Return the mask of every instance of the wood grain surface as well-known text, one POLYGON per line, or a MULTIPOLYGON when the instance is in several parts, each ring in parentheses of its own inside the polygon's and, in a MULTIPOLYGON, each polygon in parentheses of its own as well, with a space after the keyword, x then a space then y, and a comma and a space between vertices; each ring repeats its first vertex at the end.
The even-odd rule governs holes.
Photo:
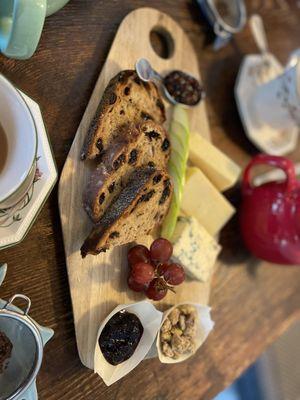
MULTIPOLYGON (((8 262, 8 274, 0 292, 1 298, 7 298, 14 293, 24 293, 32 298, 32 316, 42 324, 52 327, 56 334, 46 347, 43 364, 37 383, 41 400, 77 400, 112 399, 181 400, 209 400, 230 383, 258 357, 260 353, 300 316, 300 268, 276 266, 256 261, 243 248, 235 219, 222 231, 221 239, 224 249, 221 255, 223 263, 212 284, 211 304, 216 325, 208 340, 195 357, 182 365, 161 365, 158 360, 146 361, 125 378, 108 389, 96 375, 81 365, 76 348, 75 334, 58 209, 56 187, 25 240, 17 246, 0 252, 0 260, 8 262)), ((168 0, 160 1, 130 0, 118 1, 72 0, 64 9, 47 19, 38 50, 29 61, 14 61, 0 56, 0 71, 40 104, 60 172, 99 75, 120 22, 133 9, 149 5, 169 14, 179 23, 188 35, 195 49, 207 94, 208 113, 213 142, 243 167, 257 151, 245 137, 233 97, 234 82, 243 56, 257 51, 247 26, 225 49, 215 52, 210 47, 210 33, 194 2, 187 0, 168 0)), ((289 54, 299 44, 300 30, 300 11, 295 0, 247 0, 248 12, 260 12, 264 19, 271 49, 284 64, 289 54)), ((235 205, 240 203, 238 187, 227 194, 235 205)), ((300 161, 299 147, 290 158, 300 161)))
MULTIPOLYGON (((80 253, 80 248, 93 226, 82 207, 82 194, 89 177, 90 171, 86 163, 80 160, 81 149, 90 124, 94 116, 104 90, 111 78, 122 70, 134 68, 135 62, 142 57, 147 58, 156 69, 165 75, 173 69, 188 71, 200 80, 197 57, 188 38, 180 26, 167 15, 154 9, 142 7, 128 14, 120 25, 88 105, 78 129, 60 177, 59 190, 59 205, 65 249, 67 267, 70 287, 77 344, 80 358, 84 365, 92 369, 94 365, 94 354, 97 335, 100 324, 117 305, 130 303, 142 300, 146 296, 134 292, 128 289, 126 279, 128 274, 126 252, 127 246, 118 247, 96 257, 89 255, 83 260, 80 253), (167 59, 159 57, 154 51, 150 41, 151 31, 169 38, 170 55, 167 59)), ((205 283, 187 279, 184 284, 176 288, 176 294, 169 291, 168 295, 160 302, 155 305, 163 311, 177 303, 188 301, 207 305, 209 298, 210 280, 205 283)), ((210 137, 204 101, 198 107, 189 109, 190 130, 195 131, 201 127, 201 133, 206 139, 210 137)), ((168 126, 172 107, 165 101, 167 118, 166 127, 168 126)), ((138 242, 150 246, 151 240, 149 236, 144 238, 139 238, 138 242)))

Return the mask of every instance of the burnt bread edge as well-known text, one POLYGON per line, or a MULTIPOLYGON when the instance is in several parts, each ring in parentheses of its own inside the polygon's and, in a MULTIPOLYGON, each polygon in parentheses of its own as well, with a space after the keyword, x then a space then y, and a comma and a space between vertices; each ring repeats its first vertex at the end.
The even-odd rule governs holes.
MULTIPOLYGON (((135 209, 143 204, 143 202, 148 202, 152 197, 155 192, 155 185, 163 179, 163 185, 160 186, 160 194, 156 199, 157 203, 153 203, 154 210, 157 214, 153 215, 154 222, 150 219, 150 224, 146 231, 141 234, 148 234, 157 226, 161 224, 169 209, 173 191, 173 186, 169 175, 166 170, 152 170, 143 183, 133 200, 129 201, 127 205, 121 204, 121 210, 113 220, 108 220, 108 216, 106 214, 106 222, 110 225, 97 224, 88 237, 82 247, 82 257, 84 258, 88 253, 96 255, 107 250, 112 245, 108 240, 115 238, 111 235, 117 234, 120 237, 119 227, 119 223, 122 225, 126 219, 135 209), (160 180, 155 181, 156 176, 160 176, 160 180), (166 188, 168 192, 165 197, 166 188), (95 235, 91 236, 93 232, 95 235), (148 189, 147 193, 144 192, 148 189)), ((125 241, 121 242, 119 245, 127 243, 125 237, 125 241)), ((134 238, 127 238, 129 243, 134 238)), ((137 213, 137 217, 142 214, 137 213)))
POLYGON ((85 258, 87 254, 99 254, 100 252, 104 252, 108 249, 95 250, 100 237, 108 230, 113 223, 117 221, 136 198, 144 186, 155 171, 155 169, 148 167, 140 168, 133 172, 130 180, 127 185, 122 191, 116 200, 107 210, 101 219, 92 230, 84 242, 81 248, 81 254, 82 258, 85 258))
POLYGON ((99 126, 101 120, 101 116, 105 113, 107 108, 112 105, 111 103, 112 99, 116 96, 115 93, 116 88, 119 83, 133 75, 134 70, 125 70, 120 72, 114 77, 110 81, 105 89, 100 102, 98 106, 95 114, 92 120, 84 141, 81 152, 80 156, 81 160, 86 160, 84 159, 89 158, 90 154, 89 148, 92 142, 92 140, 99 126))

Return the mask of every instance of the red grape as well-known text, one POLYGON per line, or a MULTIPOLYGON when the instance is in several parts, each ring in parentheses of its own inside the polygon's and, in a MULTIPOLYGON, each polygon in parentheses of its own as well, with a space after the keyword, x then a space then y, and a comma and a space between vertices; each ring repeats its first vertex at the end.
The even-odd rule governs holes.
POLYGON ((182 266, 178 264, 173 263, 169 265, 168 266, 163 274, 167 283, 171 285, 178 285, 182 283, 185 279, 185 274, 184 270, 182 266))
POLYGON ((147 284, 153 279, 155 274, 154 269, 154 267, 150 264, 143 262, 139 262, 141 263, 134 264, 132 267, 131 272, 131 276, 134 281, 139 284, 147 284))
POLYGON ((134 281, 135 280, 131 277, 133 276, 129 276, 127 280, 128 287, 132 290, 136 292, 142 292, 146 290, 148 286, 149 285, 144 284, 140 284, 134 281))
POLYGON ((156 261, 165 262, 169 260, 172 255, 173 251, 173 246, 167 239, 161 238, 155 240, 152 244, 150 248, 150 255, 152 260, 156 261))
POLYGON ((154 278, 150 283, 148 288, 145 293, 149 299, 155 300, 159 300, 163 299, 166 295, 168 290, 166 285, 163 279, 159 278, 154 278))
POLYGON ((169 265, 170 264, 164 263, 163 264, 159 264, 157 268, 157 274, 160 276, 164 275, 164 274, 167 269, 169 265))
POLYGON ((142 245, 136 245, 129 250, 127 256, 128 261, 131 266, 140 262, 150 263, 150 253, 147 247, 142 245))

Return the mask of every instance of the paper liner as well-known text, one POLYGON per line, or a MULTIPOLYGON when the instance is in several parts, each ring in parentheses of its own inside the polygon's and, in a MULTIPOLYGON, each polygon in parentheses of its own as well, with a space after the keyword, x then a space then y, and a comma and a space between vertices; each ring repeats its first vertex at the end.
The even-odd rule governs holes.
POLYGON ((194 355, 199 348, 205 341, 214 326, 214 322, 212 321, 210 313, 211 309, 210 307, 195 303, 189 302, 184 302, 176 305, 172 307, 165 312, 157 335, 156 346, 159 359, 162 363, 170 364, 182 362, 194 355), (161 350, 160 339, 160 330, 165 320, 172 310, 182 305, 191 305, 195 307, 198 313, 198 321, 196 334, 195 339, 195 350, 190 353, 184 354, 180 357, 176 359, 171 358, 164 355, 161 350))
POLYGON ((96 345, 95 344, 94 363, 94 372, 98 374, 103 380, 107 386, 112 384, 126 375, 138 365, 146 356, 155 340, 157 333, 160 328, 163 314, 159 311, 148 301, 142 301, 137 303, 121 305, 117 306, 106 318, 101 324, 98 331, 96 345), (126 361, 116 366, 109 364, 104 357, 99 346, 98 341, 100 335, 104 327, 111 317, 118 312, 125 309, 134 314, 139 318, 144 329, 144 331, 140 341, 133 355, 126 361))

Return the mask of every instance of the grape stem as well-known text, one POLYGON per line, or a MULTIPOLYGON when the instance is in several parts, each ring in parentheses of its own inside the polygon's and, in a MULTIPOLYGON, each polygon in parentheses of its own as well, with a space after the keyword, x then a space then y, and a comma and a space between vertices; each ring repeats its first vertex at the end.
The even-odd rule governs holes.
POLYGON ((176 293, 176 292, 174 288, 174 287, 167 285, 166 285, 168 290, 172 291, 175 295, 176 293))

